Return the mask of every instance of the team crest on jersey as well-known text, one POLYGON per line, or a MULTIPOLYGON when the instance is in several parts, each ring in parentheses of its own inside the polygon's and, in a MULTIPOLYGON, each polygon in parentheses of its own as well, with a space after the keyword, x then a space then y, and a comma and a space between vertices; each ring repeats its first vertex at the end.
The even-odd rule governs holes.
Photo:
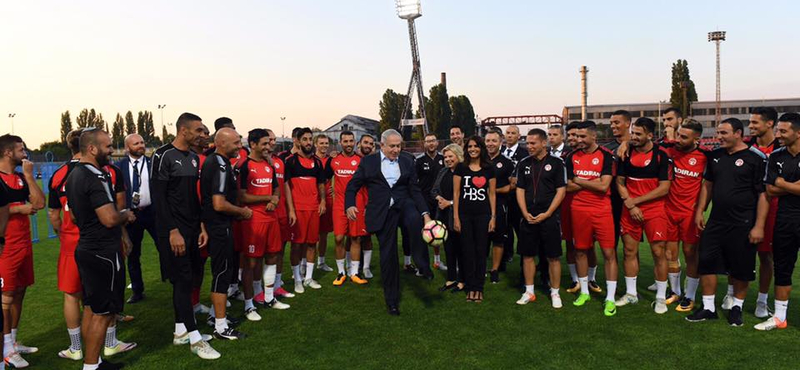
POLYGON ((599 164, 599 159, 597 158, 593 158, 592 160, 592 164, 595 165, 599 164))
POLYGON ((644 165, 644 166, 648 166, 651 162, 651 161, 652 160, 649 159, 645 160, 644 165))
POLYGON ((741 159, 737 159, 735 162, 735 164, 737 167, 741 167, 744 163, 745 162, 741 159))
POLYGON ((280 164, 279 163, 275 163, 275 167, 276 169, 280 169, 280 164))
POLYGON ((697 160, 694 158, 690 158, 688 162, 689 164, 689 165, 693 166, 697 164, 697 160))
POLYGON ((197 161, 194 159, 192 159, 192 163, 193 167, 197 167, 197 161))
POLYGON ((549 164, 547 164, 546 166, 545 164, 544 170, 549 172, 552 168, 553 167, 549 164))
POLYGON ((24 184, 23 180, 18 178, 18 185, 19 187, 23 187, 24 185, 24 184))
POLYGON ((354 160, 352 160, 351 163, 352 166, 356 166, 357 164, 358 163, 354 160))
POLYGON ((497 168, 502 168, 503 166, 502 162, 498 162, 497 164, 497 168))
POLYGON ((440 160, 438 162, 441 167, 443 164, 443 162, 444 161, 440 160))

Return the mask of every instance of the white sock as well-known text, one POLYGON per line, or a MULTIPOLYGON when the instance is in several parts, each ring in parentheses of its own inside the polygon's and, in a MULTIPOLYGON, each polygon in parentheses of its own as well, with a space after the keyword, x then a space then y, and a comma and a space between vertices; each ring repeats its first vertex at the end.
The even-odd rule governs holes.
POLYGON ((357 275, 359 271, 360 261, 352 261, 351 263, 350 272, 350 276, 352 276, 357 275))
POLYGON ((344 274, 345 272, 345 260, 343 259, 337 259, 336 261, 337 269, 339 274, 344 274))
POLYGON ((607 286, 607 292, 606 301, 609 301, 614 302, 615 300, 616 291, 617 287, 617 281, 611 281, 607 280, 606 282, 607 286))
POLYGON ((75 327, 77 328, 68 328, 68 332, 70 339, 70 347, 73 351, 77 351, 82 349, 81 344, 81 332, 80 327, 75 327))
POLYGON ((435 263, 439 263, 440 261, 440 256, 439 254, 435 254, 434 257, 434 261, 435 263))
POLYGON ((17 335, 18 329, 16 328, 12 328, 11 331, 11 337, 13 342, 16 343, 17 341, 17 335))
POLYGON ((627 277, 626 275, 625 279, 626 285, 626 294, 629 294, 634 296, 638 296, 637 289, 637 278, 636 276, 632 277, 627 277))
POLYGON ((768 293, 763 293, 759 292, 758 294, 757 303, 762 303, 766 305, 768 300, 768 293))
POLYGON ((321 265, 325 264, 325 257, 323 256, 319 256, 318 259, 318 265, 321 265))
POLYGON ((735 297, 733 299, 733 307, 738 307, 741 309, 743 306, 744 299, 739 299, 735 297))
POLYGON ((715 296, 713 295, 703 295, 702 298, 703 304, 703 308, 708 311, 715 312, 715 296))
POLYGON ((666 297, 667 281, 655 281, 657 289, 656 296, 657 299, 666 299, 666 297))
POLYGON ((774 302, 775 306, 775 317, 776 317, 781 321, 786 321, 786 317, 788 306, 788 300, 782 301, 780 301, 776 299, 774 302))
POLYGON ((596 266, 594 267, 589 267, 588 272, 588 280, 591 281, 595 281, 596 279, 596 272, 597 268, 596 266))
MULTIPOLYGON (((174 334, 178 336, 180 336, 186 333, 187 329, 183 323, 176 323, 175 326, 174 334)), ((80 328, 77 328, 80 333, 80 328)))
POLYGON ((348 251, 346 251, 345 254, 345 260, 346 266, 350 266, 349 265, 351 261, 351 253, 348 251))
POLYGON ((227 319, 225 318, 215 318, 215 329, 218 333, 222 333, 224 330, 228 328, 227 319))
POLYGON ((686 281, 686 285, 685 296, 694 301, 695 299, 696 293, 699 283, 699 278, 692 278, 687 276, 686 281))
POLYGON ((117 345, 116 330, 116 326, 111 327, 111 326, 107 328, 105 339, 105 346, 110 348, 115 346, 117 345))
POLYGON ((672 290, 676 295, 681 296, 682 294, 680 281, 681 275, 680 271, 676 273, 668 273, 668 278, 670 286, 672 290))
POLYGON ((534 294, 534 285, 525 285, 526 293, 529 294, 534 294))
POLYGON ((307 259, 306 258, 302 258, 300 262, 301 267, 302 266, 305 266, 307 262, 307 259))
POLYGON ((82 368, 84 370, 97 370, 99 367, 99 361, 98 364, 91 364, 93 365, 87 364, 84 363, 84 364, 82 368))
POLYGON ((254 308, 254 304, 253 306, 253 300, 252 298, 250 299, 245 299, 244 304, 244 309, 246 313, 249 309, 254 308))
POLYGON ((194 344, 202 340, 202 335, 196 330, 189 332, 189 338, 190 344, 194 344))
POLYGON ((734 294, 734 289, 733 285, 729 284, 727 286, 727 291, 726 295, 731 296, 735 295, 734 294))
POLYGON ((363 251, 363 261, 364 265, 363 265, 365 269, 369 269, 370 267, 372 252, 372 250, 365 250, 367 251, 363 251))
POLYGON ((4 340, 3 347, 4 357, 14 352, 13 345, 13 341, 11 335, 12 334, 4 334, 4 340))
POLYGON ((578 277, 577 273, 576 264, 568 264, 568 267, 571 279, 573 282, 577 282, 578 281, 578 277))
POLYGON ((405 256, 404 254, 404 265, 410 265, 411 263, 411 256, 405 256))
POLYGON ((311 280, 313 277, 314 263, 306 263, 306 269, 305 280, 311 280))
POLYGON ((559 288, 550 288, 550 294, 551 296, 556 295, 560 295, 559 292, 559 288))
MULTIPOLYGON (((240 281, 242 280, 242 276, 243 270, 244 269, 240 268, 238 270, 238 280, 240 281)), ((231 286, 234 286, 238 284, 236 284, 231 284, 231 286)))
POLYGON ((265 298, 265 302, 271 302, 274 298, 274 289, 275 289, 273 285, 277 285, 276 276, 277 278, 276 269, 276 265, 266 265, 265 268, 263 279, 265 286, 264 292, 265 298))
POLYGON ((275 272, 275 276, 274 289, 278 289, 281 287, 282 287, 283 282, 282 279, 282 273, 275 272))
POLYGON ((589 294, 588 283, 588 277, 579 277, 578 282, 579 280, 581 294, 589 294))
POLYGON ((260 279, 258 280, 254 280, 253 284, 254 296, 254 297, 262 293, 263 293, 263 287, 262 280, 260 279))
POLYGON ((298 265, 293 265, 292 268, 293 278, 295 282, 295 284, 302 281, 302 278, 300 274, 300 266, 298 265))

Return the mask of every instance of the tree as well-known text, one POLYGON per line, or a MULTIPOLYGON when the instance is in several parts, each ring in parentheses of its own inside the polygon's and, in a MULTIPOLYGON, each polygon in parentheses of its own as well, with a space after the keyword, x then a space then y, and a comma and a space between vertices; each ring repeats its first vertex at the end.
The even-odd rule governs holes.
POLYGON ((76 121, 78 128, 94 127, 102 129, 105 129, 105 122, 101 114, 97 113, 94 108, 89 109, 83 109, 76 118, 76 121))
POLYGON ((672 66, 672 83, 670 101, 672 106, 681 110, 685 116, 691 116, 691 103, 697 101, 698 99, 694 84, 690 77, 688 65, 688 61, 679 59, 672 66), (684 100, 684 88, 686 89, 684 100))
POLYGON ((68 110, 61 114, 61 142, 66 144, 67 134, 73 130, 69 110, 68 110))
POLYGON ((54 141, 50 142, 45 142, 41 144, 39 150, 33 150, 34 154, 44 154, 48 152, 51 152, 56 160, 63 160, 71 157, 71 153, 64 141, 54 141))
POLYGON ((426 99, 425 110, 429 131, 435 133, 438 138, 445 138, 449 136, 449 131, 451 124, 452 113, 446 86, 441 84, 437 84, 430 89, 429 99, 426 99))
POLYGON ((153 120, 153 116, 151 111, 144 111, 144 132, 141 133, 147 146, 153 146, 160 145, 160 141, 156 135, 153 120))
POLYGON ((124 136, 125 138, 124 129, 124 122, 122 117, 118 112, 112 127, 111 133, 113 142, 113 146, 117 148, 121 148, 124 144, 124 136))
POLYGON ((175 138, 175 136, 169 133, 165 125, 162 125, 162 132, 161 141, 162 145, 165 144, 172 142, 175 138))
MULTIPOLYGON (((380 118, 379 133, 391 128, 397 129, 399 126, 405 104, 406 96, 395 92, 391 89, 387 89, 383 95, 381 102, 379 104, 379 112, 380 118)), ((412 117, 410 109, 406 112, 408 117, 412 117)))
POLYGON ((130 110, 126 113, 125 118, 125 134, 128 135, 135 133, 136 133, 136 128, 132 113, 130 110))
POLYGON ((137 116, 136 125, 136 132, 140 134, 143 138, 146 144, 148 138, 146 137, 145 128, 146 115, 144 114, 147 112, 139 111, 137 116))
MULTIPOLYGON (((475 129, 477 126, 474 109, 468 97, 462 95, 450 97, 449 102, 452 113, 451 125, 460 125, 463 129, 465 136, 470 136, 475 134, 475 129)), ((449 131, 448 133, 445 135, 449 135, 449 131)))

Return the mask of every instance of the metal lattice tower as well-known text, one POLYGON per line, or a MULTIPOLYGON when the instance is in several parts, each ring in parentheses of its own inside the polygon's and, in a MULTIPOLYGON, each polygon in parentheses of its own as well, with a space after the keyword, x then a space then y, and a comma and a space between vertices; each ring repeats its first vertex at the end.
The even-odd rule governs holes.
MULTIPOLYGON (((424 93, 421 75, 421 66, 420 62, 416 29, 414 19, 407 19, 408 25, 413 67, 411 76, 406 96, 406 101, 401 120, 413 118, 414 117, 406 117, 407 112, 410 111, 412 98, 412 91, 416 87, 419 109, 422 119, 426 119, 426 116, 424 104, 424 93)), ((426 135, 428 132, 427 120, 423 125, 423 130, 426 135)))
POLYGON ((721 88, 720 79, 720 46, 721 42, 726 40, 726 31, 714 31, 708 33, 708 42, 714 42, 716 46, 716 117, 715 117, 717 126, 721 121, 721 88))

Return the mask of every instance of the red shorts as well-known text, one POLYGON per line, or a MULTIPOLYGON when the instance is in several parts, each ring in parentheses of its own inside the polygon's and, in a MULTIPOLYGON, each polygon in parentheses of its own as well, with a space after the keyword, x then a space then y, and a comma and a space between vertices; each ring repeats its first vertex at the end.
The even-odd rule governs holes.
POLYGON ((59 291, 70 294, 74 294, 82 291, 79 273, 74 257, 75 250, 79 240, 79 235, 59 234, 60 244, 60 251, 57 269, 58 287, 59 291))
POLYGON ((572 241, 573 237, 572 226, 572 216, 569 207, 561 207, 561 224, 562 240, 568 241, 572 241))
POLYGON ((667 241, 672 242, 682 242, 685 244, 697 245, 699 241, 699 230, 696 225, 693 214, 683 214, 667 213, 668 222, 667 229, 667 241))
POLYGON ((278 220, 282 245, 291 240, 291 229, 289 225, 289 221, 288 216, 284 217, 279 217, 278 220))
POLYGON ((757 248, 757 252, 773 252, 772 242, 774 237, 774 233, 775 225, 777 214, 777 202, 778 198, 777 197, 770 200, 770 206, 765 225, 764 234, 764 238, 762 242, 758 244, 757 248))
POLYGON ((621 231, 621 235, 629 235, 636 240, 641 240, 643 232, 646 235, 648 242, 654 242, 667 241, 669 222, 667 218, 666 213, 662 207, 649 210, 643 210, 645 221, 641 223, 636 221, 631 218, 630 213, 627 209, 623 210, 620 223, 621 231))
POLYGON ((355 221, 351 221, 347 216, 343 207, 335 207, 333 210, 333 229, 334 235, 356 237, 368 235, 366 231, 365 217, 363 210, 359 212, 355 221))
POLYGON ((28 287, 34 283, 33 254, 31 245, 13 246, 15 245, 6 245, 0 258, 0 279, 3 292, 16 290, 16 289, 28 287))
POLYGON ((248 221, 242 222, 242 242, 245 247, 242 253, 249 258, 262 258, 266 253, 273 254, 280 252, 282 244, 280 232, 280 227, 277 220, 259 221, 248 221))
POLYGON ((602 249, 614 249, 616 245, 613 217, 611 211, 599 212, 595 210, 580 210, 573 207, 571 211, 571 219, 575 222, 579 222, 579 225, 573 223, 572 228, 573 243, 576 249, 587 250, 593 247, 596 240, 602 249))
POLYGON ((319 233, 329 233, 334 231, 333 214, 332 205, 332 199, 330 202, 326 201, 326 212, 320 217, 319 228, 319 233))
POLYGON ((297 219, 295 224, 291 228, 291 236, 290 238, 292 243, 303 244, 314 244, 318 242, 319 238, 320 215, 317 210, 304 211, 298 210, 296 212, 297 219))
POLYGON ((243 232, 242 221, 235 220, 231 222, 232 226, 233 244, 235 252, 241 252, 244 250, 243 245, 243 232))

